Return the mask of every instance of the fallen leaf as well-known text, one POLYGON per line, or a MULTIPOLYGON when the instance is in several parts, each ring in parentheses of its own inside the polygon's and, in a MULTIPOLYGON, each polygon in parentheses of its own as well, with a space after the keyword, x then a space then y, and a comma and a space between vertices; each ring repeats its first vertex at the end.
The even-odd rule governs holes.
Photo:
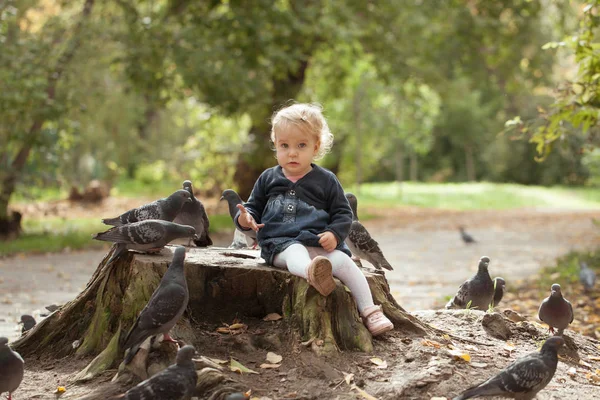
POLYGON ((588 356, 588 359, 594 361, 600 361, 600 357, 596 356, 588 356))
POLYGON ((361 389, 355 385, 352 385, 352 390, 356 390, 364 399, 371 400, 378 400, 377 398, 372 396, 365 391, 361 389))
POLYGON ((315 339, 316 338, 312 338, 307 341, 299 343, 303 346, 309 346, 315 339))
POLYGON ((474 362, 473 361, 470 365, 476 368, 485 368, 489 365, 485 363, 474 362))
POLYGON ((375 358, 371 358, 370 360, 373 364, 377 365, 377 368, 382 369, 386 369, 387 367, 388 366, 386 361, 376 357, 375 358))
POLYGON ((282 365, 278 364, 274 364, 264 363, 260 365, 260 368, 265 369, 273 369, 278 368, 282 365))
POLYGON ((271 313, 267 315, 262 319, 265 321, 276 321, 282 319, 282 316, 277 313, 271 313))
POLYGON ((248 327, 245 324, 241 323, 235 323, 227 327, 231 330, 242 329, 248 327))
POLYGON ((234 372, 238 372, 241 374, 245 373, 254 374, 258 374, 258 372, 251 370, 232 358, 231 357, 230 366, 230 370, 234 372))
POLYGON ((282 356, 272 352, 268 352, 266 358, 267 361, 272 364, 277 364, 281 362, 283 358, 282 356))
POLYGON ((592 365, 588 363, 583 360, 580 359, 579 364, 586 367, 591 368, 592 368, 592 365))
POLYGON ((220 327, 215 330, 219 333, 226 333, 224 334, 230 333, 230 329, 226 327, 220 327))
POLYGON ((448 353, 456 359, 461 359, 467 362, 470 362, 471 360, 471 356, 467 353, 461 350, 457 349, 455 350, 448 350, 448 353))
POLYGON ((352 373, 348 373, 350 374, 344 374, 344 379, 349 386, 354 379, 354 374, 352 373))
POLYGON ((421 344, 425 346, 437 348, 437 349, 441 348, 442 345, 440 343, 426 339, 422 339, 424 340, 421 340, 421 344))
POLYGON ((506 342, 503 348, 505 350, 509 351, 509 353, 512 353, 516 346, 512 343, 510 342, 506 342))

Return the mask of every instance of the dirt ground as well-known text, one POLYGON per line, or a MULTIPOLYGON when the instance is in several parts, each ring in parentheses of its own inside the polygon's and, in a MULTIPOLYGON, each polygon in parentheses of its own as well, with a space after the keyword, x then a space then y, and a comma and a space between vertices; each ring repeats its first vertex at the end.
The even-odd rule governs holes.
MULTIPOLYGON (((475 271, 478 259, 483 255, 491 257, 490 271, 493 276, 503 276, 507 281, 507 288, 534 273, 542 266, 552 263, 555 258, 571 250, 598 247, 600 240, 599 232, 591 218, 600 218, 600 211, 539 210, 481 211, 462 212, 405 208, 391 212, 378 209, 364 211, 384 217, 367 221, 365 225, 380 244, 394 270, 386 273, 393 295, 404 308, 410 311, 427 310, 446 296, 452 295, 460 284, 475 271), (478 240, 477 244, 467 246, 461 241, 457 228, 461 224, 478 240)), ((427 399, 455 395, 458 390, 485 378, 518 355, 534 350, 544 336, 541 328, 529 329, 515 327, 514 349, 506 350, 506 342, 491 338, 481 329, 475 331, 472 317, 448 313, 418 312, 420 317, 459 336, 467 336, 486 345, 475 345, 453 341, 455 346, 471 353, 472 362, 457 361, 447 355, 448 345, 443 338, 430 338, 441 346, 424 344, 421 339, 406 337, 399 331, 377 341, 374 355, 346 352, 329 360, 322 361, 284 336, 280 342, 289 344, 273 350, 285 357, 280 369, 260 370, 260 375, 239 376, 258 397, 281 398, 361 398, 361 394, 343 379, 345 373, 354 373, 354 383, 371 395, 381 398, 427 399), (387 368, 378 368, 371 360, 374 356, 386 360, 387 368)), ((85 285, 106 251, 87 251, 0 259, 0 334, 15 339, 19 334, 17 319, 23 312, 38 316, 45 305, 64 302, 74 298, 85 285)), ((559 364, 557 376, 538 399, 585 399, 600 398, 600 388, 594 385, 594 374, 600 374, 600 348, 597 342, 579 345, 587 349, 579 355, 585 364, 567 361, 559 364)), ((50 399, 57 385, 67 385, 67 392, 62 398, 76 398, 90 388, 69 384, 69 375, 79 371, 87 360, 26 360, 31 366, 15 398, 50 399)), ((214 336, 208 335, 206 356, 227 359, 232 356, 254 370, 263 362, 267 349, 251 348, 241 351, 238 338, 221 340, 224 346, 214 346, 214 336)), ((230 239, 228 234, 214 241, 219 245, 227 245, 230 239)), ((92 387, 102 383, 100 378, 92 387)), ((104 379, 110 379, 110 371, 104 379)))

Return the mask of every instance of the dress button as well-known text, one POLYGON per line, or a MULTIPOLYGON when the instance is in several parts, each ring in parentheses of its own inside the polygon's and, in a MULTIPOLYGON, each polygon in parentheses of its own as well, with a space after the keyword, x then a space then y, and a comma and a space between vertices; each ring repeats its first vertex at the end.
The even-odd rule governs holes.
POLYGON ((294 207, 293 205, 288 205, 287 209, 289 210, 287 211, 291 211, 289 212, 293 211, 294 207))
POLYGON ((295 190, 290 190, 289 193, 291 196, 295 196, 296 193, 295 190))

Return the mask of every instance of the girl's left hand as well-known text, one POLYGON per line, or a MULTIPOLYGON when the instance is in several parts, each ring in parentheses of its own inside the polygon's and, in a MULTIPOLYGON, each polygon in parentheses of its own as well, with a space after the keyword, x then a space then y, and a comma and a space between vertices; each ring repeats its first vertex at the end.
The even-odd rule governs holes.
POLYGON ((337 239, 334 234, 330 231, 326 231, 317 235, 320 237, 319 244, 328 252, 334 251, 338 244, 337 239))

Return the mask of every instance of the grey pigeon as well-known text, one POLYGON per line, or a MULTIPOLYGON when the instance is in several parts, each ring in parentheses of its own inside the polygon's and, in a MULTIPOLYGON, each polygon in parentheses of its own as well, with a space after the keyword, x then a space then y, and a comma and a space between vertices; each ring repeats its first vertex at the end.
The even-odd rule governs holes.
POLYGON ((195 389, 197 381, 197 376, 195 364, 192 358, 195 353, 194 347, 190 345, 186 345, 179 350, 176 357, 176 363, 172 365, 127 391, 120 399, 129 400, 176 400, 191 399, 195 389))
POLYGON ((195 245, 199 247, 206 247, 214 244, 209 236, 209 220, 203 204, 194 196, 192 182, 188 180, 183 182, 183 188, 190 193, 191 202, 186 202, 181 209, 173 221, 180 224, 193 226, 195 228, 198 238, 193 240, 195 245))
POLYGON ((23 334, 24 334, 33 328, 36 324, 36 320, 30 315, 21 315, 20 320, 20 324, 24 325, 23 326, 21 332, 23 334))
POLYGON ((464 227, 460 226, 459 228, 463 242, 466 244, 470 244, 477 243, 477 241, 469 234, 465 231, 464 227))
POLYGON ((542 321, 549 325, 549 329, 550 333, 554 333, 555 327, 558 331, 558 335, 562 335, 564 331, 573 320, 574 316, 573 309, 571 303, 562 296, 561 288, 560 285, 555 283, 551 287, 551 295, 542 301, 538 311, 538 318, 542 321))
POLYGON ((8 345, 8 339, 5 337, 0 337, 0 396, 3 393, 8 393, 8 400, 12 400, 12 394, 19 386, 23 378, 24 372, 24 362, 21 356, 16 352, 11 349, 8 345))
POLYGON ((580 271, 579 275, 580 281, 583 285, 586 292, 588 291, 592 291, 595 284, 596 279, 596 275, 594 271, 588 267, 587 263, 583 262, 580 262, 580 271))
POLYGON ((467 390, 452 400, 463 400, 475 397, 481 397, 496 396, 524 400, 530 400, 534 398, 538 392, 545 388, 552 379, 556 371, 558 360, 557 352, 564 343, 563 339, 559 337, 550 337, 543 345, 540 352, 535 352, 518 359, 495 376, 482 383, 467 390))
POLYGON ((104 241, 113 242, 117 244, 117 248, 107 263, 110 263, 124 253, 129 249, 145 252, 156 252, 173 240, 179 238, 193 237, 195 234, 195 230, 192 226, 182 225, 167 221, 159 220, 146 220, 125 225, 113 227, 107 231, 93 235, 93 239, 104 241))
POLYGON ((157 219, 158 220, 173 221, 184 205, 186 203, 191 203, 191 194, 186 190, 180 189, 175 192, 166 198, 160 199, 155 201, 130 210, 114 218, 103 219, 102 222, 107 225, 120 226, 145 220, 157 219))
POLYGON ((353 219, 346 243, 354 256, 364 259, 373 265, 376 269, 380 270, 384 268, 388 270, 394 270, 383 254, 378 244, 371 236, 367 229, 362 225, 358 219, 357 208, 357 197, 351 193, 346 193, 346 197, 350 204, 353 214, 353 219))
MULTIPOLYGON (((221 201, 226 200, 228 204, 229 213, 233 221, 238 211, 237 204, 243 204, 242 200, 238 193, 231 189, 227 189, 222 192, 221 201)), ((257 244, 257 233, 253 230, 240 230, 243 234, 252 239, 253 243, 252 248, 256 250, 257 244)), ((239 240, 237 240, 237 245, 235 235, 234 240, 230 247, 239 248, 235 246, 239 246, 239 240)))
POLYGON ((495 289, 494 290, 493 303, 493 307, 497 307, 501 300, 502 300, 505 290, 506 284, 505 280, 501 277, 497 277, 493 279, 495 289))
POLYGON ((124 360, 124 364, 129 364, 137 352, 140 345, 149 337, 164 333, 165 340, 173 341, 167 333, 173 328, 186 309, 189 298, 188 288, 184 273, 185 247, 179 246, 175 249, 172 261, 163 277, 144 308, 131 328, 125 340, 123 348, 130 349, 124 360))
POLYGON ((469 304, 469 308, 475 308, 483 311, 487 311, 494 296, 494 284, 489 274, 488 269, 490 259, 484 255, 479 261, 478 270, 475 276, 465 282, 460 286, 456 295, 447 303, 446 308, 466 308, 469 304))

